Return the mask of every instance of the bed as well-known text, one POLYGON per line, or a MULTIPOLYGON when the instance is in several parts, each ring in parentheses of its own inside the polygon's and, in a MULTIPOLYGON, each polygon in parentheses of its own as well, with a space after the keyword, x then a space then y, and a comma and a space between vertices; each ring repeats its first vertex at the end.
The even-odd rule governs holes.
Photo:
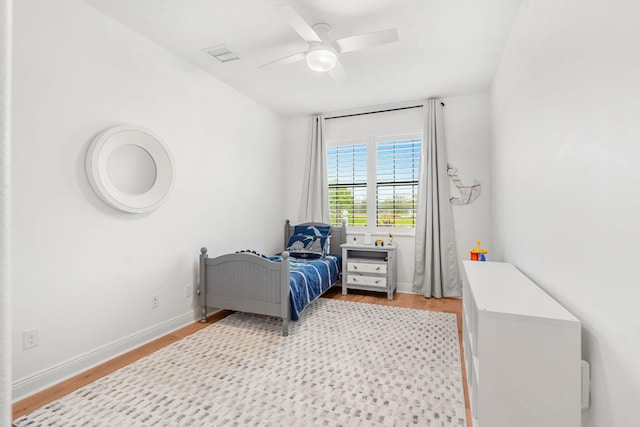
MULTIPOLYGON (((297 226, 319 226, 331 229, 331 237, 326 256, 316 260, 303 260, 292 256, 286 251, 279 255, 267 257, 250 251, 223 255, 213 258, 208 257, 207 248, 202 247, 200 257, 200 282, 197 290, 201 312, 201 322, 206 322, 207 308, 212 307, 278 317, 282 319, 282 336, 288 336, 290 320, 298 320, 301 311, 339 280, 341 267, 341 244, 346 242, 346 226, 335 227, 320 223, 304 223, 297 226)), ((284 248, 286 248, 295 227, 287 219, 284 231, 284 248)))

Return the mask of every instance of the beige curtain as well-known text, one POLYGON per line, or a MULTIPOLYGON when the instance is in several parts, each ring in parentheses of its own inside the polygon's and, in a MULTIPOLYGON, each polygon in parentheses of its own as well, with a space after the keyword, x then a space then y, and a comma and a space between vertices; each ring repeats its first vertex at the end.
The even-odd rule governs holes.
POLYGON ((301 222, 318 222, 329 223, 330 219, 329 205, 327 167, 324 122, 324 117, 320 115, 311 117, 311 131, 309 148, 303 184, 303 189, 300 216, 301 222))
POLYGON ((439 100, 431 99, 424 105, 425 117, 420 169, 415 246, 415 266, 413 282, 413 291, 429 297, 458 297, 462 294, 459 276, 452 214, 450 201, 449 178, 447 171, 447 160, 444 133, 443 108, 439 100))

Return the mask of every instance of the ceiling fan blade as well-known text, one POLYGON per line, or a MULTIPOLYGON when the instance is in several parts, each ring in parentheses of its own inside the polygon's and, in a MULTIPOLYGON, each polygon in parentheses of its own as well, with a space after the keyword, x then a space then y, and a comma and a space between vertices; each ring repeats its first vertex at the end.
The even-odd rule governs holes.
POLYGON ((349 82, 349 78, 342 64, 338 61, 333 69, 327 72, 331 77, 335 81, 340 84, 345 85, 349 82))
POLYGON ((348 37, 335 41, 338 46, 340 53, 350 52, 384 44, 395 42, 399 41, 397 31, 395 28, 389 29, 365 34, 348 37))
POLYGON ((305 53, 301 52, 290 56, 284 57, 274 61, 264 64, 258 67, 260 69, 264 69, 269 68, 273 66, 278 66, 285 65, 300 61, 305 59, 305 53))
POLYGON ((292 6, 285 4, 276 6, 282 16, 295 31, 306 41, 310 43, 321 43, 322 41, 318 35, 313 29, 300 15, 292 6))

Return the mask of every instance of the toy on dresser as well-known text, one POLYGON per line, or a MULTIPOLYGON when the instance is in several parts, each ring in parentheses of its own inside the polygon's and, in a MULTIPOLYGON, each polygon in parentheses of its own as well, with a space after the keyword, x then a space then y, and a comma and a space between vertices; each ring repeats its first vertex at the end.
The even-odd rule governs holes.
POLYGON ((470 250, 470 259, 473 261, 486 261, 486 254, 489 252, 486 250, 481 248, 481 242, 479 239, 477 242, 477 248, 475 249, 470 250))

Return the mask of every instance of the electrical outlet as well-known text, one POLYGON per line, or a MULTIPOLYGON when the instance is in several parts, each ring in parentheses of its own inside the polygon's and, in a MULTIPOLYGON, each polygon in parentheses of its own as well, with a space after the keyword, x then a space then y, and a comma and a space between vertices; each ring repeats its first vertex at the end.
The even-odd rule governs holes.
POLYGON ((155 309, 159 307, 159 296, 155 295, 153 296, 152 297, 152 309, 155 309))
POLYGON ((191 283, 187 283, 185 286, 185 297, 188 298, 192 297, 193 295, 193 287, 191 283))
POLYGON ((23 333, 23 349, 25 350, 39 346, 39 329, 35 328, 36 329, 26 330, 23 333))

